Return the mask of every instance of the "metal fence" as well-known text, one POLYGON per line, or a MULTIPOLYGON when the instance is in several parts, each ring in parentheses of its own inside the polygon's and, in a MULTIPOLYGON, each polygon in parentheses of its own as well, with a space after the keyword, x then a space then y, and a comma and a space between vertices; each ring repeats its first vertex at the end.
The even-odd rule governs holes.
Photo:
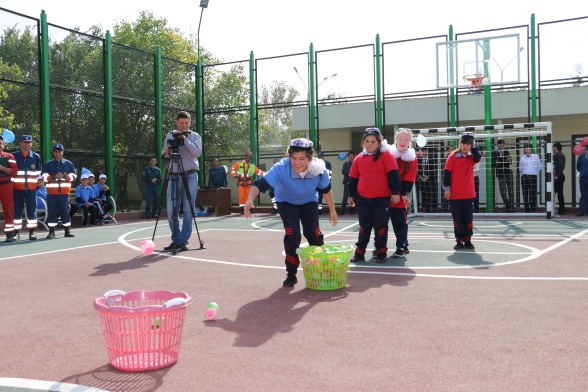
MULTIPOLYGON (((73 161, 77 169, 86 168, 107 173, 120 209, 140 208, 145 190, 140 174, 152 156, 160 157, 161 139, 167 131, 175 128, 175 116, 179 110, 187 110, 193 117, 193 126, 203 137, 202 186, 206 186, 213 157, 229 168, 251 150, 261 170, 269 170, 275 158, 283 157, 289 138, 303 136, 311 137, 333 166, 333 193, 337 205, 343 196, 340 152, 359 151, 363 127, 379 125, 389 141, 398 127, 427 128, 480 124, 484 122, 484 98, 465 89, 455 89, 455 95, 448 89, 435 89, 435 44, 453 39, 452 33, 399 41, 370 44, 316 51, 311 43, 308 52, 258 59, 251 52, 249 60, 202 65, 201 90, 197 91, 197 65, 110 42, 108 37, 98 37, 50 24, 0 7, 0 127, 11 129, 16 135, 31 134, 35 141, 34 148, 49 159, 47 146, 57 142, 65 144, 65 157, 73 161), (202 96, 202 113, 198 113, 197 99, 202 96), (203 119, 199 130, 197 119, 203 119)), ((500 34, 520 34, 522 43, 521 83, 492 87, 492 124, 551 120, 554 129, 553 140, 562 142, 570 176, 565 185, 566 205, 576 208, 579 196, 571 148, 588 129, 588 39, 577 32, 588 31, 588 17, 536 24, 536 36, 533 23, 490 30, 455 34, 457 40, 500 34), (536 40, 537 48, 535 68, 531 48, 536 40)), ((238 200, 237 183, 229 176, 233 204, 238 200)), ((269 197, 261 195, 260 204, 269 204, 269 197)))

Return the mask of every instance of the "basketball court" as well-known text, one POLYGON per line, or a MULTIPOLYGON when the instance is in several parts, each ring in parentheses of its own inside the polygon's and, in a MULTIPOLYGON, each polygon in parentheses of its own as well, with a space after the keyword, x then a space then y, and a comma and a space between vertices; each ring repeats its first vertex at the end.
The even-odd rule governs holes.
MULTIPOLYGON (((588 321, 586 298, 588 276, 583 255, 588 244, 588 221, 577 219, 474 219, 474 250, 453 250, 453 227, 450 219, 427 217, 411 218, 409 230, 410 255, 378 265, 375 260, 350 266, 347 287, 337 291, 314 291, 306 288, 301 270, 294 290, 280 287, 285 275, 281 219, 267 214, 259 214, 249 221, 240 216, 198 218, 198 227, 205 249, 182 252, 175 256, 158 252, 145 257, 139 250, 141 240, 152 237, 155 221, 133 221, 113 226, 76 229, 74 239, 64 239, 59 231, 55 240, 22 241, 2 246, 3 293, 2 346, 0 390, 49 390, 56 382, 88 386, 93 390, 130 391, 323 389, 328 390, 584 390, 587 385, 584 355, 586 351, 585 326, 588 321), (160 289, 187 292, 194 300, 188 307, 179 361, 175 365, 152 372, 124 373, 109 365, 98 313, 93 308, 93 301, 112 289, 127 291, 160 289), (210 301, 220 304, 218 319, 209 322, 203 315, 210 301)), ((357 238, 357 220, 352 217, 340 220, 336 228, 329 227, 326 218, 320 220, 326 243, 353 245, 357 238)), ((164 220, 157 228, 155 242, 158 250, 169 244, 169 228, 164 220)), ((197 247, 197 235, 193 233, 191 247, 197 247)), ((394 237, 390 232, 389 248, 394 248, 394 237)))

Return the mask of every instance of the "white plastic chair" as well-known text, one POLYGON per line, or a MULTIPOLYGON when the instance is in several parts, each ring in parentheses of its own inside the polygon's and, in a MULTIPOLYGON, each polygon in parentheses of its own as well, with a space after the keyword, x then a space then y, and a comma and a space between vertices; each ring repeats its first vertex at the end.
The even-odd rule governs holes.
POLYGON ((49 230, 47 224, 46 226, 47 217, 48 219, 47 209, 47 205, 46 201, 42 198, 38 196, 36 197, 37 203, 37 210, 36 208, 37 216, 37 221, 38 225, 39 223, 44 226, 46 230, 49 230), (38 208, 39 206, 39 201, 43 208, 38 208), (41 217, 42 215, 42 219, 40 219, 41 217))

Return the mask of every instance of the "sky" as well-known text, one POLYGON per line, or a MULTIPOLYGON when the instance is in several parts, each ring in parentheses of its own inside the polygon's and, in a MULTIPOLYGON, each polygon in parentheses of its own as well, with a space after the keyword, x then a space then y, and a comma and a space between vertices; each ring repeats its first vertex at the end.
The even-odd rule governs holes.
MULTIPOLYGON (((375 43, 376 33, 380 36, 381 42, 387 42, 448 34, 449 25, 453 25, 454 34, 528 24, 533 12, 537 23, 588 16, 588 3, 566 0, 556 2, 511 0, 496 0, 491 2, 457 1, 407 1, 399 2, 387 0, 298 0, 294 1, 274 0, 210 0, 208 8, 204 10, 200 31, 201 44, 216 57, 228 62, 248 59, 252 50, 256 59, 307 52, 312 41, 316 51, 375 43)), ((46 11, 49 23, 69 28, 80 27, 82 32, 99 23, 105 29, 111 29, 116 20, 136 20, 141 9, 151 11, 157 16, 167 18, 169 26, 176 27, 187 34, 197 32, 200 13, 199 0, 190 2, 173 0, 113 1, 25 0, 18 2, 11 0, 0 0, 0 7, 38 18, 42 9, 46 11)), ((346 90, 345 73, 350 81, 352 72, 342 64, 348 62, 350 51, 343 55, 325 53, 324 58, 331 56, 331 64, 322 68, 317 80, 322 81, 337 73, 337 77, 325 84, 346 90)), ((567 46, 554 43, 554 57, 557 50, 578 51, 588 45, 588 24, 569 32, 572 37, 567 46)), ((307 72, 301 72, 302 83, 293 69, 295 65, 299 71, 305 68, 306 56, 283 65, 291 83, 299 86, 308 80, 307 72)), ((434 50, 425 49, 431 56, 419 57, 420 53, 409 51, 402 56, 407 61, 416 57, 414 70, 421 62, 426 74, 434 73, 434 50)), ((360 49, 356 53, 370 57, 372 49, 360 49)), ((372 64, 368 61, 354 68, 355 72, 365 66, 368 71, 372 64)), ((571 73, 576 57, 563 66, 571 73)), ((426 86, 415 86, 418 90, 435 83, 427 79, 426 86)), ((416 80, 418 75, 413 69, 415 75, 404 79, 416 80)), ((583 68, 588 72, 588 58, 583 68)))

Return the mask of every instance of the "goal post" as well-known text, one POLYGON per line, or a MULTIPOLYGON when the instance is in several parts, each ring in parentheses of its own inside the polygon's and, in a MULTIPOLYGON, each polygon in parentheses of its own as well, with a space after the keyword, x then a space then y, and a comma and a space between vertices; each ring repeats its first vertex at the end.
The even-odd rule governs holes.
POLYGON ((451 146, 458 150, 461 134, 466 131, 474 133, 475 144, 479 147, 483 159, 474 167, 474 180, 477 194, 474 205, 475 216, 545 216, 550 220, 554 215, 552 166, 552 122, 537 122, 535 123, 504 124, 424 129, 412 129, 414 141, 420 134, 426 138, 426 145, 417 148, 418 168, 417 180, 410 195, 412 202, 409 208, 409 216, 422 215, 450 215, 450 203, 444 199, 443 179, 444 167, 451 146))

